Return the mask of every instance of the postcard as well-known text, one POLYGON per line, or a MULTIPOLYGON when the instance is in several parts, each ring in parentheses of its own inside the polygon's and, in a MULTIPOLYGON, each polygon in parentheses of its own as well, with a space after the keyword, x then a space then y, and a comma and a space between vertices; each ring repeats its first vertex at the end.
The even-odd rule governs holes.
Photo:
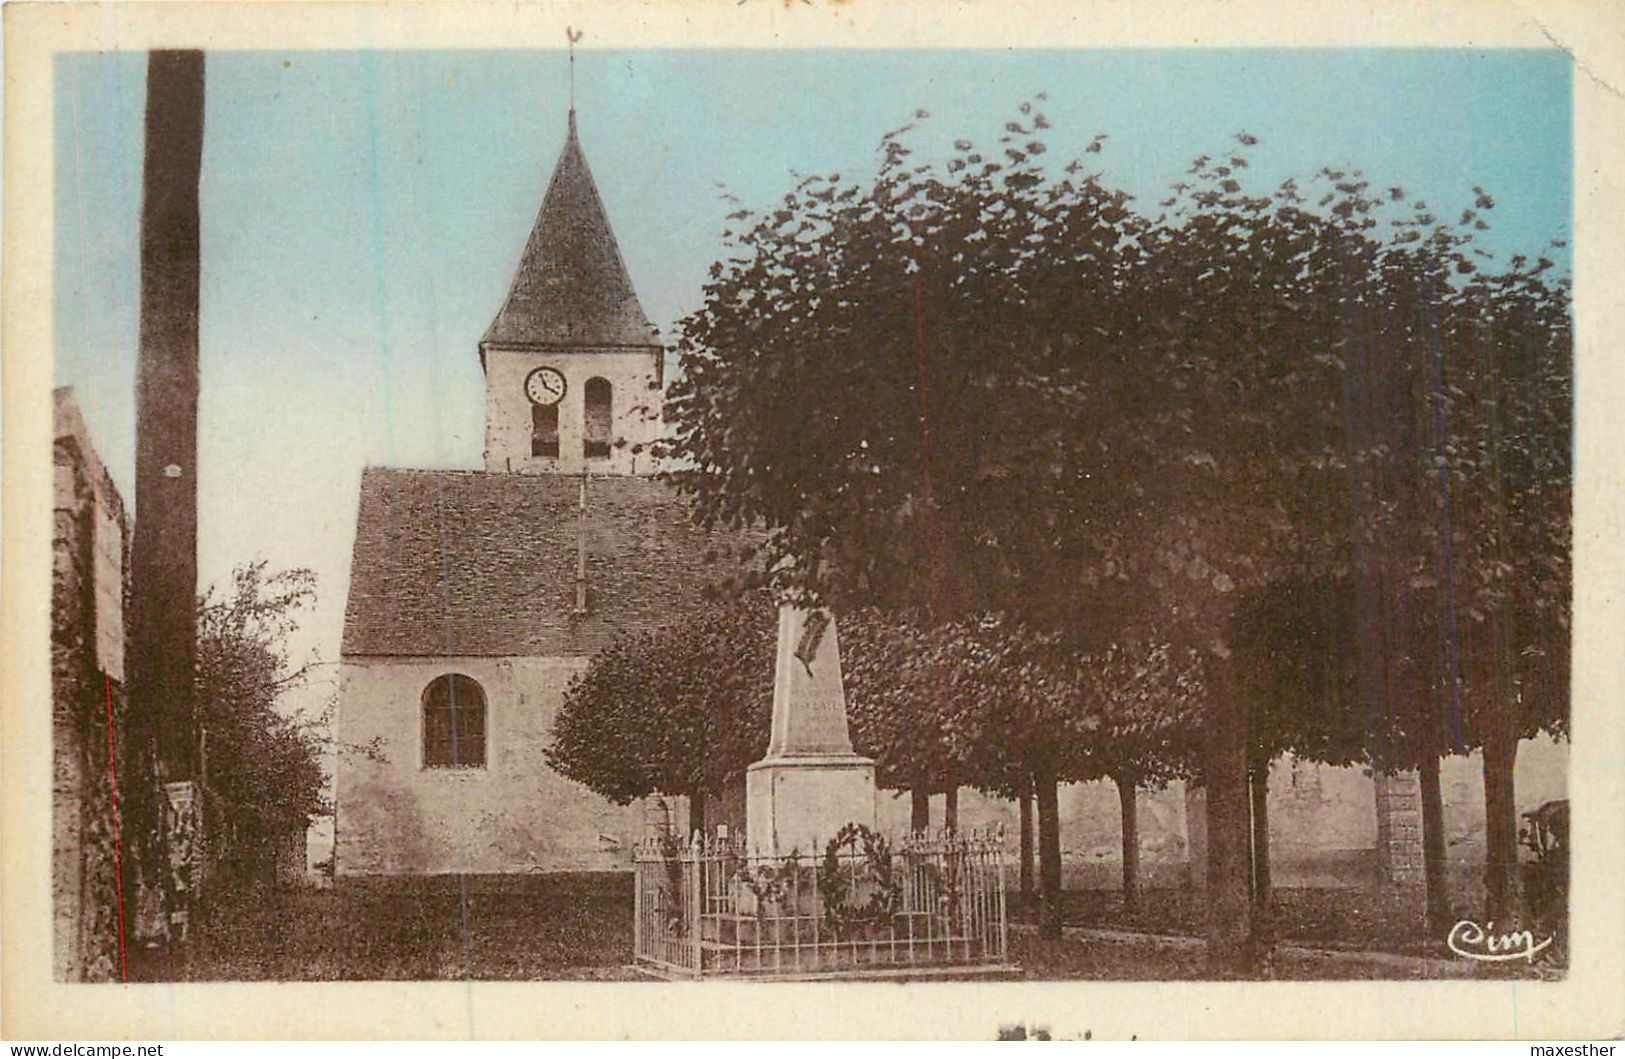
POLYGON ((1619 13, 1593 6, 1158 3, 1153 6, 713 0, 669 5, 17 5, 8 7, 5 175, 5 1028, 11 1038, 1580 1038, 1625 1032, 1621 1004, 1620 541, 1619 182, 1625 61, 1619 13))

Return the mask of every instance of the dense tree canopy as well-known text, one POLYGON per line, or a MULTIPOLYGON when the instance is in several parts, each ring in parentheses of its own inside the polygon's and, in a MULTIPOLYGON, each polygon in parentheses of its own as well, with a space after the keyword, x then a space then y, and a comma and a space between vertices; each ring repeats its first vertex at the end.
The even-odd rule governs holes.
MULTIPOLYGON (((1566 696, 1569 368, 1566 281, 1550 279, 1550 262, 1514 259, 1503 268, 1473 243, 1494 205, 1486 193, 1453 224, 1398 188, 1378 186, 1358 171, 1328 169, 1263 190, 1248 186, 1253 136, 1238 132, 1219 155, 1202 155, 1154 211, 1072 162, 1056 173, 1042 167, 1049 127, 1040 97, 1014 117, 994 152, 961 140, 941 164, 915 162, 905 127, 883 138, 881 167, 872 183, 811 176, 768 213, 735 213, 727 257, 714 266, 704 306, 681 325, 681 372, 668 406, 679 480, 705 520, 766 522, 765 567, 782 587, 836 603, 918 613, 927 627, 998 613, 1083 655, 1113 643, 1161 641, 1204 653, 1200 769, 1208 791, 1212 949, 1217 963, 1243 967, 1251 955, 1247 773, 1257 757, 1291 747, 1324 759, 1433 763, 1443 748, 1484 744, 1496 791, 1508 791, 1516 733, 1559 725, 1566 696), (1301 690, 1295 698, 1267 695, 1258 677, 1301 690), (1442 718, 1453 742, 1434 744, 1442 718)), ((986 734, 1000 753, 1021 724, 1044 724, 1046 706, 986 734)), ((1507 830, 1497 801, 1491 832, 1507 830)), ((1046 685, 1059 703, 1084 703, 1046 685)))
POLYGON ((838 617, 844 685, 855 748, 875 759, 877 784, 890 789, 916 789, 924 793, 937 789, 948 772, 963 773, 964 767, 951 742, 956 700, 948 692, 943 671, 931 664, 935 631, 871 608, 838 617))
POLYGON ((1139 853, 1137 795, 1141 788, 1158 789, 1177 777, 1189 777, 1196 771, 1202 702, 1202 655, 1192 648, 1178 650, 1163 642, 1114 644, 1078 659, 1073 666, 1096 724, 1086 730, 1079 779, 1110 779, 1117 787, 1120 801, 1124 899, 1129 909, 1137 906, 1139 853))
MULTIPOLYGON (((1122 704, 1115 714, 1122 749, 1096 732, 1096 710, 1083 666, 1058 636, 993 614, 929 625, 898 615, 868 609, 837 620, 850 727, 855 750, 875 759, 880 786, 926 792, 962 784, 1006 796, 1025 795, 1037 778, 1049 840, 1043 859, 1050 877, 1046 907, 1058 916, 1059 852, 1055 792, 1057 783, 1098 775, 1091 754, 1114 754, 1148 772, 1160 767, 1156 744, 1139 721, 1159 677, 1174 674, 1165 655, 1151 659, 1131 684, 1117 693, 1122 704)), ((554 769, 620 804, 657 793, 689 796, 702 825, 704 795, 718 795, 766 752, 771 716, 774 648, 772 607, 760 596, 731 606, 719 605, 697 619, 624 635, 596 654, 567 690, 547 756, 554 769)))
MULTIPOLYGON (((1003 795, 1020 790, 1036 762, 1047 762, 1065 780, 1083 771, 1084 733, 1096 724, 1079 700, 1082 670, 1054 638, 995 617, 927 626, 872 610, 837 619, 849 719, 855 749, 876 759, 878 784, 900 790, 922 783, 939 789, 945 771, 956 771, 961 782, 1003 795)), ((651 794, 717 793, 766 752, 771 715, 775 623, 771 606, 758 596, 743 604, 720 605, 699 618, 622 636, 597 653, 567 690, 547 757, 553 768, 621 804, 651 794)))
POLYGON ((1092 654, 1079 657, 1074 664, 1089 715, 1094 719, 1081 749, 1083 779, 1109 778, 1155 789, 1191 773, 1198 757, 1194 737, 1198 731, 1202 704, 1201 657, 1193 649, 1178 650, 1163 642, 1144 645, 1113 644, 1092 654))

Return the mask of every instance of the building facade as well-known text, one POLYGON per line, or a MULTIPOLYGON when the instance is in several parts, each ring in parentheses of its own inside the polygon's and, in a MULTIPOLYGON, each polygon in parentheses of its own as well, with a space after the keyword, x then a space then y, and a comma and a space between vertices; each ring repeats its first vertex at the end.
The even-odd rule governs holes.
POLYGON ((117 806, 113 786, 127 746, 124 605, 130 526, 123 502, 96 453, 71 391, 59 388, 54 395, 54 502, 52 619, 53 757, 52 825, 53 965, 58 981, 108 981, 120 975, 120 913, 117 806))

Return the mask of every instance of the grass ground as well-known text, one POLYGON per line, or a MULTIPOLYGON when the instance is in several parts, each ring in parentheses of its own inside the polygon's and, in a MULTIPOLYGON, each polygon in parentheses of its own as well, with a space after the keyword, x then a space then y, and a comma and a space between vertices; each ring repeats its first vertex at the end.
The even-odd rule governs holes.
MULTIPOLYGON (((132 953, 131 977, 141 980, 603 980, 632 979, 630 876, 532 876, 521 889, 446 879, 432 885, 396 886, 344 885, 332 890, 254 890, 222 895, 196 919, 189 941, 170 954, 132 953)), ((1168 980, 1205 978, 1200 894, 1151 889, 1138 913, 1124 913, 1118 894, 1098 891, 1069 893, 1065 905, 1068 925, 1190 936, 1173 942, 1125 935, 1045 941, 1029 930, 1011 930, 1010 957, 1028 979, 1168 980)), ((1299 944, 1327 944, 1378 951, 1404 951, 1408 927, 1375 901, 1355 891, 1280 891, 1282 939, 1299 944)), ((1413 977, 1420 972, 1377 959, 1309 957, 1282 950, 1262 973, 1276 978, 1354 978, 1413 977)))
POLYGON ((482 980, 603 979, 634 977, 626 968, 632 961, 630 875, 603 877, 555 876, 520 892, 491 892, 475 885, 465 891, 454 884, 408 890, 342 886, 327 890, 256 891, 227 895, 198 920, 186 944, 170 959, 147 954, 131 974, 149 980, 423 980, 472 978, 482 980))
MULTIPOLYGON (((1352 889, 1282 888, 1274 892, 1274 919, 1276 938, 1304 944, 1349 947, 1410 955, 1446 955, 1443 938, 1428 938, 1419 908, 1409 909, 1365 891, 1352 889)), ((1200 936, 1205 932, 1207 910, 1202 892, 1186 889, 1150 889, 1142 892, 1139 910, 1126 911, 1120 891, 1076 891, 1067 893, 1062 914, 1067 924, 1156 933, 1200 936)))
MULTIPOLYGON (((1393 954, 1454 962, 1444 937, 1429 932, 1420 907, 1403 905, 1366 890, 1335 888, 1276 888, 1273 897, 1273 936, 1278 942, 1299 946, 1393 954)), ((1071 891, 1063 900, 1063 920, 1067 925, 1201 938, 1205 934, 1207 910, 1202 892, 1188 889, 1145 889, 1137 910, 1125 910, 1121 891, 1071 891)), ((1543 960, 1549 970, 1563 965, 1562 946, 1554 946, 1543 960)), ((1017 899, 1018 915, 1030 918, 1017 899)), ((1472 910, 1461 910, 1460 914, 1472 915, 1472 910)), ((1518 968, 1503 967, 1508 974, 1518 968)))

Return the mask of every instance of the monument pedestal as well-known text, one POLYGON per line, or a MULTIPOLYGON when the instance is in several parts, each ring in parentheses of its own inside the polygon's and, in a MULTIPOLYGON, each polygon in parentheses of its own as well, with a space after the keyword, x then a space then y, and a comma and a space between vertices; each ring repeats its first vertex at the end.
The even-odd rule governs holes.
POLYGON ((746 776, 746 834, 752 853, 785 855, 793 851, 816 857, 845 824, 856 823, 872 829, 876 823, 874 762, 855 753, 849 736, 835 624, 829 613, 784 606, 780 608, 775 674, 772 731, 766 756, 748 768, 746 776))
POLYGON ((749 766, 746 777, 748 843, 752 851, 822 855, 824 847, 846 823, 858 823, 872 829, 876 822, 874 761, 854 754, 766 759, 749 766))

